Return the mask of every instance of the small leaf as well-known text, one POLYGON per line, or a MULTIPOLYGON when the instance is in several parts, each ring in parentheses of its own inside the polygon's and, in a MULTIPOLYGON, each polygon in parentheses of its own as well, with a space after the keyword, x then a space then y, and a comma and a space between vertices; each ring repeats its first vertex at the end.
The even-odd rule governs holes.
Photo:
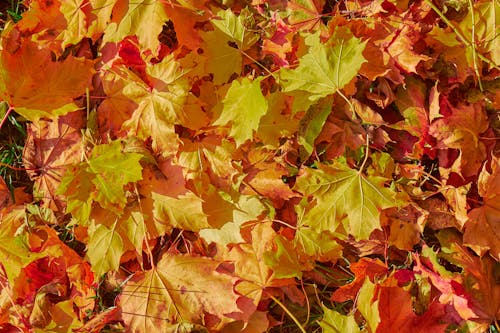
POLYGON ((346 316, 341 314, 336 311, 329 309, 322 305, 323 310, 324 314, 322 319, 319 324, 323 330, 323 333, 357 333, 361 332, 358 325, 355 320, 354 316, 350 315, 346 316))
POLYGON ((314 148, 314 143, 316 139, 320 133, 328 117, 332 110, 332 106, 331 102, 325 100, 319 102, 308 109, 306 115, 300 120, 298 142, 303 146, 309 155, 313 152, 314 148))
POLYGON ((121 257, 123 253, 123 242, 116 229, 117 222, 114 222, 110 229, 103 225, 98 225, 96 229, 91 233, 88 245, 87 255, 89 258, 92 265, 92 270, 99 276, 111 270, 116 270, 119 266, 121 257))
POLYGON ((262 93, 260 87, 260 79, 251 81, 247 78, 242 78, 241 83, 237 80, 233 81, 223 101, 224 107, 221 115, 213 124, 221 126, 230 123, 232 124, 229 135, 234 138, 238 146, 242 144, 247 140, 252 139, 254 130, 258 128, 260 119, 267 111, 268 106, 267 102, 262 93))

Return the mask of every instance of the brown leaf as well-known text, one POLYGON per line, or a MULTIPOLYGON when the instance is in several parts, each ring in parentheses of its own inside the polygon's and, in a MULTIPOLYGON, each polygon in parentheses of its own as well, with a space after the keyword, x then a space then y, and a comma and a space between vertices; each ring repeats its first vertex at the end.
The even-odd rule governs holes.
POLYGON ((52 121, 40 120, 31 124, 28 129, 28 135, 23 154, 23 160, 29 176, 35 183, 35 199, 40 200, 41 204, 55 211, 63 211, 65 206, 65 202, 64 198, 56 193, 60 183, 66 167, 72 164, 80 162, 83 154, 83 147, 81 130, 85 125, 83 111, 76 111, 60 117, 56 120, 52 121))

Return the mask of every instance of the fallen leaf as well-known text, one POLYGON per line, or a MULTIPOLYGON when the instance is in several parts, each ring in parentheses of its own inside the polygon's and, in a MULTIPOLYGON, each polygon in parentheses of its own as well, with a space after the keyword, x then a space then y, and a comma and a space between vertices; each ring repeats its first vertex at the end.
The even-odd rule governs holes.
POLYGON ((237 296, 233 291, 234 278, 216 271, 216 269, 221 263, 208 258, 165 254, 153 269, 135 275, 125 284, 119 299, 124 320, 131 332, 140 332, 151 331, 174 332, 181 324, 202 324, 205 315, 210 314, 221 318, 233 312, 239 312, 236 304, 237 296))

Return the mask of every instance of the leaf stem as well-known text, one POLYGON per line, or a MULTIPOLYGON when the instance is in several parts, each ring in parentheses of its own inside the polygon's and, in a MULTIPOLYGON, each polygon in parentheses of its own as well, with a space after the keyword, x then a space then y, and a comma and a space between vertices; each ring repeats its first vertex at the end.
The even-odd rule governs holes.
POLYGON ((474 10, 472 2, 472 0, 469 0, 469 6, 471 13, 471 43, 473 62, 474 70, 477 77, 479 88, 482 93, 483 91, 483 87, 478 67, 477 61, 477 57, 475 43, 475 23, 474 10))
POLYGON ((272 300, 281 307, 294 322, 300 330, 303 333, 307 333, 304 328, 300 323, 296 317, 288 310, 288 308, 275 297, 271 295, 269 295, 272 300))
MULTIPOLYGON (((471 43, 463 34, 458 28, 453 25, 453 24, 432 1, 433 0, 424 0, 438 15, 454 32, 463 44, 469 47, 475 48, 474 47, 471 43)), ((480 53, 477 53, 478 58, 479 58, 487 63, 494 68, 499 69, 500 69, 500 67, 480 53)))
POLYGON ((366 163, 368 159, 369 151, 369 136, 367 133, 366 138, 366 149, 363 162, 362 163, 358 172, 359 176, 362 173, 366 163))
POLYGON ((1 129, 8 118, 10 114, 14 109, 9 105, 9 107, 6 112, 3 118, 0 123, 0 131, 1 129))
POLYGON ((338 90, 336 91, 347 103, 352 113, 352 119, 356 119, 356 115, 354 107, 350 100, 342 93, 340 89, 336 89, 338 90))

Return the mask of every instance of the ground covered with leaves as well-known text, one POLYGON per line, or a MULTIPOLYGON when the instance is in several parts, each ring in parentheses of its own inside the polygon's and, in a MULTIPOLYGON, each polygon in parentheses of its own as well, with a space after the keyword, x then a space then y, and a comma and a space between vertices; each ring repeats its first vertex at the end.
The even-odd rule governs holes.
POLYGON ((0 58, 1 173, 0 186, 0 331, 5 332, 374 332, 500 332, 500 156, 499 3, 494 0, 365 0, 361 1, 291 0, 199 0, 27 0, 2 3, 0 58))

